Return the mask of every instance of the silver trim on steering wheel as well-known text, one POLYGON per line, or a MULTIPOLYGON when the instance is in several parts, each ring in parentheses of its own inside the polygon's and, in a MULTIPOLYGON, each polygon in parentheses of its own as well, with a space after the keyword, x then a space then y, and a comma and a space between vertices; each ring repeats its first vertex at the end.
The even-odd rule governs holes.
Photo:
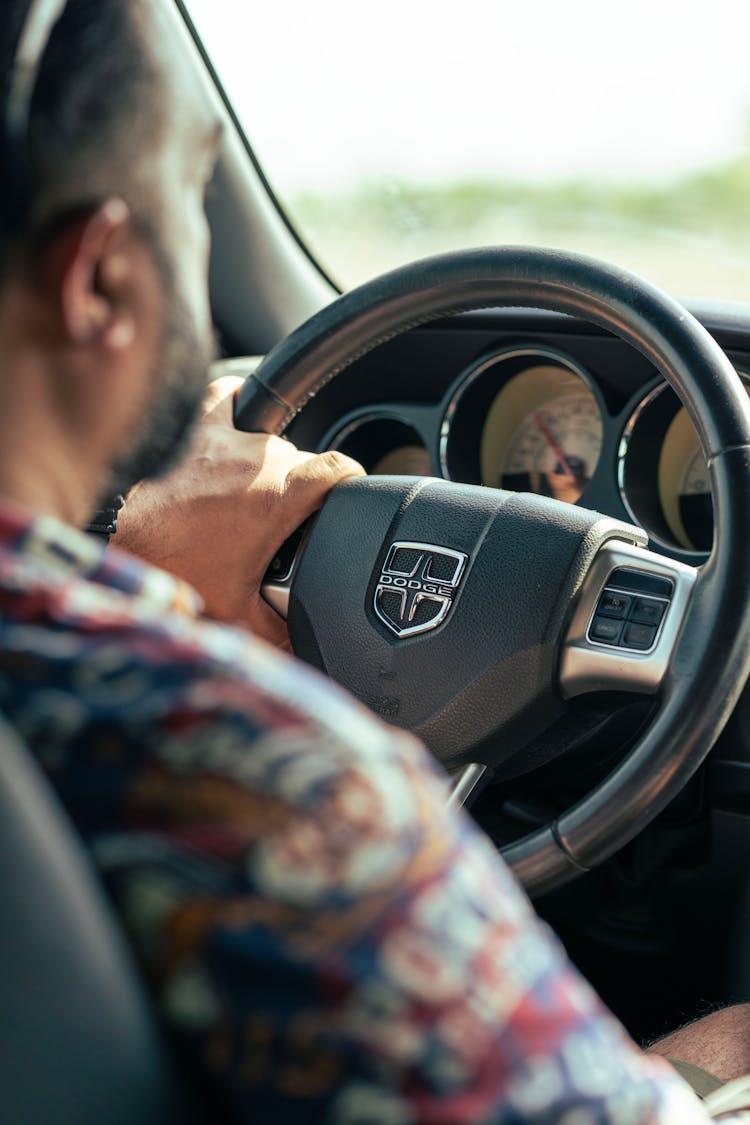
POLYGON ((487 772, 487 767, 479 763, 471 763, 462 769, 455 777, 451 786, 448 802, 448 806, 468 806, 472 801, 474 797, 478 795, 477 791, 487 772))
POLYGON ((667 670, 698 573, 697 569, 619 540, 609 542, 602 547, 591 566, 579 593, 576 607, 562 651, 559 678, 563 698, 569 698, 588 692, 602 690, 617 690, 655 694, 667 670), (590 638, 591 626, 600 598, 614 571, 622 568, 668 579, 674 587, 654 642, 647 651, 639 651, 599 642, 590 638))

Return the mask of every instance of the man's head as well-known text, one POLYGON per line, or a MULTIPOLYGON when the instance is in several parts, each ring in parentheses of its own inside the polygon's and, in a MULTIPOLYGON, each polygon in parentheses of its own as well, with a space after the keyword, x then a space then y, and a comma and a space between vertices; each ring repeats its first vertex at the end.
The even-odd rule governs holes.
MULTIPOLYGON (((4 183, 16 183, 20 171, 23 188, 20 205, 7 190, 0 197, 4 218, 0 230, 0 401, 5 413, 38 425, 39 436, 56 445, 57 460, 73 460, 99 474, 87 503, 106 485, 105 468, 114 467, 118 486, 164 468, 195 412, 205 385, 211 342, 206 280, 208 240, 202 197, 214 162, 215 122, 191 80, 181 51, 171 51, 159 4, 148 0, 68 0, 43 53, 28 114, 25 167, 7 165, 15 147, 5 147, 4 183)), ((5 77, 4 108, 20 34, 28 15, 29 0, 9 0, 0 35, 0 66, 5 77)), ((7 492, 8 474, 0 463, 0 485, 7 492)))

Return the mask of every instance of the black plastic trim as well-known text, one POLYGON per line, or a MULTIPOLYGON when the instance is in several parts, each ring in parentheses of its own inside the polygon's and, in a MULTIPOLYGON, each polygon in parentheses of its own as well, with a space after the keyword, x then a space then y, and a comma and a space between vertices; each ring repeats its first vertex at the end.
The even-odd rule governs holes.
POLYGON ((307 244, 273 189, 258 159, 228 96, 226 91, 183 0, 175 0, 176 5, 199 54, 214 85, 229 118, 252 164, 259 181, 289 233, 302 252, 335 294, 342 293, 341 287, 323 267, 307 244))

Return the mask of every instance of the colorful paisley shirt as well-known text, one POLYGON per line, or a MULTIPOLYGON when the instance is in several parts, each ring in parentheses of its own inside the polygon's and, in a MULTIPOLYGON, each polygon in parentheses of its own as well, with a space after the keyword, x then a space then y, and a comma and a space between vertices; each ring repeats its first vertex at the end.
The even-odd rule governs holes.
POLYGON ((243 633, 202 621, 197 596, 167 577, 52 520, 0 510, 0 709, 40 760, 92 854, 113 896, 165 1021, 188 1041, 236 1122, 406 1125, 410 1123, 556 1123, 567 1125, 705 1122, 702 1106, 666 1063, 643 1056, 571 966, 491 846, 463 812, 446 807, 446 779, 418 742, 383 725, 322 678, 243 633))

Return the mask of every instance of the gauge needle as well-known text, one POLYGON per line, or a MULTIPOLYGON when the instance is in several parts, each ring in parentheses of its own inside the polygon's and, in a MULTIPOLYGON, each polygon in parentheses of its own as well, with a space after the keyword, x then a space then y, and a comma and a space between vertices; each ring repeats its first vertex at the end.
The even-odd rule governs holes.
POLYGON ((534 414, 534 421, 550 447, 555 454, 564 475, 573 482, 577 481, 576 475, 571 468, 563 451, 553 434, 538 412, 534 414))

